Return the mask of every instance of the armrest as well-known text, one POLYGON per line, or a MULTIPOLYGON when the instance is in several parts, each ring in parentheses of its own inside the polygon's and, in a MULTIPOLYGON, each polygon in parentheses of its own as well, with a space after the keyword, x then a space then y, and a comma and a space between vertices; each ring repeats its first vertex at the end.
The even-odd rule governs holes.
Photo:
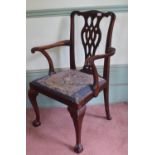
POLYGON ((93 76, 94 80, 93 85, 94 92, 94 96, 97 96, 99 92, 99 81, 98 79, 99 77, 96 66, 95 67, 94 61, 98 59, 104 58, 108 58, 115 54, 115 48, 112 48, 112 47, 108 49, 106 53, 107 54, 99 55, 91 56, 87 58, 85 62, 85 66, 89 66, 92 67, 93 76))
POLYGON ((34 53, 37 51, 41 52, 46 58, 48 62, 49 66, 49 74, 50 76, 51 72, 55 72, 53 62, 51 58, 47 52, 45 51, 48 49, 60 46, 70 46, 70 40, 64 40, 62 41, 56 42, 56 43, 43 46, 35 47, 31 49, 31 52, 34 53))
POLYGON ((61 46, 70 46, 70 40, 62 40, 64 41, 60 41, 52 44, 36 47, 32 48, 31 51, 33 53, 36 51, 40 51, 45 50, 56 47, 61 46))
POLYGON ((112 48, 112 47, 108 49, 106 54, 98 55, 92 56, 86 59, 86 65, 90 66, 91 65, 93 64, 95 60, 103 58, 107 58, 115 54, 115 48, 112 48))

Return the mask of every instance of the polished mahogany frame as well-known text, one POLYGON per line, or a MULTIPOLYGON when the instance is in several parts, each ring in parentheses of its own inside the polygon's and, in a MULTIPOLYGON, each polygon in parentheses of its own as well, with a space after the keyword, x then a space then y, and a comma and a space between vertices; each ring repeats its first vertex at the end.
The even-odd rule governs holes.
POLYGON ((110 61, 110 57, 115 54, 115 49, 111 47, 112 32, 115 20, 115 14, 112 12, 102 12, 94 10, 82 12, 78 11, 73 11, 70 16, 71 20, 70 40, 66 40, 57 42, 53 44, 47 45, 45 46, 35 47, 31 49, 32 53, 41 52, 46 58, 48 62, 49 66, 49 75, 54 72, 56 73, 53 64, 52 60, 47 51, 48 49, 60 46, 70 46, 70 69, 76 69, 75 61, 74 38, 74 19, 75 15, 83 17, 85 22, 81 32, 81 38, 84 49, 85 55, 85 63, 83 67, 80 71, 85 73, 92 74, 94 81, 92 87, 93 93, 86 97, 78 103, 72 103, 67 101, 64 97, 59 94, 53 94, 45 89, 39 88, 34 86, 33 83, 30 83, 30 87, 28 95, 31 102, 37 118, 33 122, 33 126, 37 127, 41 124, 40 119, 39 108, 37 104, 36 98, 39 92, 40 93, 57 100, 68 106, 68 110, 73 120, 76 136, 76 144, 74 148, 74 152, 78 153, 82 152, 83 148, 81 141, 81 130, 83 118, 85 114, 86 108, 86 103, 90 100, 98 95, 100 91, 104 91, 104 96, 106 117, 109 121, 111 118, 109 110, 109 81, 110 61), (108 30, 107 35, 105 53, 100 55, 96 55, 96 50, 101 40, 101 36, 102 34, 100 28, 100 21, 105 17, 110 17, 110 21, 108 30), (103 76, 100 76, 98 73, 94 61, 100 59, 104 59, 103 76), (105 79, 105 83, 101 89, 99 86, 99 77, 105 79))

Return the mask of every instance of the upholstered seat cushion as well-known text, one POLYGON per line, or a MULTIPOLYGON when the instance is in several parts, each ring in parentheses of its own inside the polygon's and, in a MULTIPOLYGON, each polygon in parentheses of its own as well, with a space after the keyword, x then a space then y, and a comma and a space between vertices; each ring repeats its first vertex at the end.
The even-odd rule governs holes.
MULTIPOLYGON (((93 76, 89 74, 84 73, 76 70, 65 70, 67 71, 57 72, 59 73, 54 73, 49 76, 44 77, 39 79, 32 82, 32 84, 37 86, 41 86, 48 89, 49 91, 49 89, 53 92, 59 93, 61 95, 67 98, 73 102, 74 102, 78 103, 83 97, 91 93, 93 93, 92 87, 93 81, 93 76)), ((99 84, 101 88, 105 82, 105 80, 101 78, 99 78, 99 84)))

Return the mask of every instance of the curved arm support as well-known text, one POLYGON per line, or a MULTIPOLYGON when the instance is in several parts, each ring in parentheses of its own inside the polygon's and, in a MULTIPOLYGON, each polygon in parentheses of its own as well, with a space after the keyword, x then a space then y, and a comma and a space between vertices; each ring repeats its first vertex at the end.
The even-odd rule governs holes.
POLYGON ((70 40, 65 40, 57 42, 56 43, 43 46, 35 47, 31 49, 31 52, 34 53, 37 51, 37 52, 41 52, 46 58, 48 62, 49 66, 49 74, 50 76, 51 72, 55 72, 53 62, 51 58, 47 52, 44 50, 48 49, 60 46, 70 46, 70 40))
POLYGON ((97 69, 95 65, 94 61, 98 59, 105 58, 105 59, 110 57, 111 56, 115 54, 115 48, 112 48, 112 47, 108 49, 109 50, 105 52, 107 53, 102 55, 98 55, 92 56, 87 58, 85 62, 85 65, 88 66, 92 67, 93 76, 94 80, 93 85, 94 92, 94 96, 97 96, 99 92, 99 82, 98 77, 99 79, 97 69))
MULTIPOLYGON (((49 74, 50 76, 51 72, 55 72, 53 62, 51 58, 48 53, 44 50, 40 50, 36 52, 41 52, 46 58, 48 62, 49 66, 49 74)), ((35 53, 34 51, 33 53, 35 53)))

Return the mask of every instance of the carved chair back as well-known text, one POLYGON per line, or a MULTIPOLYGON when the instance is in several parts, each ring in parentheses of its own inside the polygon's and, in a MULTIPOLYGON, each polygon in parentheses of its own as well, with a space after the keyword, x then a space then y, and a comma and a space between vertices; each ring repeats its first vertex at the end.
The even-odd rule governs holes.
MULTIPOLYGON (((74 23, 75 15, 82 16, 84 19, 84 25, 81 31, 81 39, 83 46, 85 54, 85 62, 88 57, 93 56, 96 54, 96 50, 99 45, 101 41, 102 33, 100 28, 100 24, 101 20, 105 17, 110 17, 110 20, 107 33, 106 42, 105 53, 107 53, 109 48, 111 47, 111 41, 113 28, 115 20, 115 14, 111 12, 107 12, 105 13, 98 11, 95 10, 91 11, 87 11, 83 12, 77 11, 73 11, 71 14, 71 24, 70 39, 71 43, 70 48, 70 68, 72 69, 76 69, 75 58, 74 41, 75 21, 74 23)), ((108 59, 105 59, 104 64, 104 70, 103 77, 107 79, 108 79, 108 71, 109 63, 110 63, 108 59)), ((91 74, 91 68, 90 68, 85 65, 84 64, 83 68, 86 72, 90 72, 91 74)), ((104 52, 103 53, 104 55, 104 52)))

